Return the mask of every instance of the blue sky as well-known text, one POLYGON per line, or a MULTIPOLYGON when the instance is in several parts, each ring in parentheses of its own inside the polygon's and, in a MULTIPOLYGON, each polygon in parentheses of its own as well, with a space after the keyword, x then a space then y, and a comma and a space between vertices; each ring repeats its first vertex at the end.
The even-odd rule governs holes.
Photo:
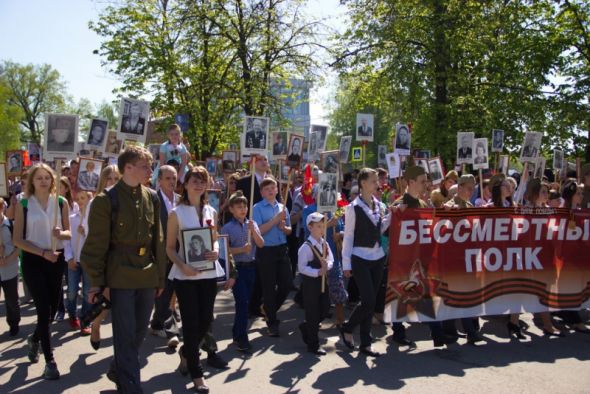
MULTIPOLYGON (((100 65, 100 58, 91 52, 100 46, 99 37, 88 29, 88 22, 97 18, 103 2, 88 0, 0 0, 0 60, 11 60, 18 63, 49 64, 60 72, 67 85, 69 93, 76 99, 86 97, 96 104, 104 100, 111 101, 114 96, 111 91, 118 86, 117 78, 107 73, 100 65)), ((341 15, 344 11, 338 0, 309 0, 307 7, 307 13, 320 18, 328 18, 327 23, 341 31, 343 25, 340 18, 334 18, 335 14, 341 15)), ((311 91, 311 112, 312 122, 321 123, 326 112, 326 103, 330 96, 330 89, 318 86, 311 91)), ((333 81, 333 75, 328 75, 329 81, 333 81)))

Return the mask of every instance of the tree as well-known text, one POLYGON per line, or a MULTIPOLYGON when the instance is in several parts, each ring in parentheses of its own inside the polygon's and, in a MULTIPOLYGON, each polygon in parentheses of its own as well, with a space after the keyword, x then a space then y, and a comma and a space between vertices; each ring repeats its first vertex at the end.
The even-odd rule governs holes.
POLYGON ((118 107, 116 104, 107 102, 103 100, 101 103, 96 106, 96 113, 98 118, 104 119, 108 121, 109 127, 111 130, 115 130, 118 126, 119 117, 118 112, 118 107))
POLYGON ((10 98, 11 94, 10 90, 6 84, 0 80, 0 141, 3 141, 0 145, 0 160, 4 161, 6 151, 11 150, 20 149, 21 147, 19 124, 18 120, 22 117, 22 113, 19 107, 10 103, 10 98))
POLYGON ((59 72, 47 64, 41 65, 22 65, 8 61, 5 61, 0 68, 0 78, 8 87, 10 92, 9 103, 18 106, 22 112, 22 116, 19 121, 20 125, 26 130, 33 142, 40 143, 44 125, 44 113, 63 112, 66 107, 66 87, 60 76, 59 72))

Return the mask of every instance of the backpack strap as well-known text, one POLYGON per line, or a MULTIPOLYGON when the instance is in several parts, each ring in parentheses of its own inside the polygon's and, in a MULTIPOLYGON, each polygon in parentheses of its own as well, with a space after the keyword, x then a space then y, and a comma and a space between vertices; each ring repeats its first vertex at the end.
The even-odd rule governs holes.
POLYGON ((119 208, 118 193, 116 187, 116 185, 105 192, 106 194, 109 198, 111 205, 111 238, 114 231, 116 227, 117 217, 119 208))
POLYGON ((20 203, 23 207, 23 215, 24 219, 23 232, 22 239, 24 240, 26 239, 27 221, 28 203, 28 199, 24 198, 23 197, 20 201, 20 203))

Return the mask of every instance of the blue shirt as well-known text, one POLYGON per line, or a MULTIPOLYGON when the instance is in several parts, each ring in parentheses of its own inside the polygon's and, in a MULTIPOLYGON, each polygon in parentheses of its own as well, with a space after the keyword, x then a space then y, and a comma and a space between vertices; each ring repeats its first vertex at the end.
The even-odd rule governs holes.
MULTIPOLYGON (((221 232, 222 235, 228 235, 229 243, 230 248, 237 248, 242 247, 248 242, 248 224, 249 220, 246 218, 243 224, 234 218, 222 227, 221 232)), ((233 254, 234 260, 236 262, 251 262, 255 260, 255 253, 256 249, 255 242, 251 241, 252 246, 250 254, 245 253, 233 254)), ((255 221, 254 224, 255 231, 259 233, 259 229, 255 221)))
MULTIPOLYGON (((283 210, 283 204, 276 201, 274 204, 270 204, 265 198, 253 206, 253 219, 259 226, 271 220, 276 215, 283 210)), ((265 242, 265 246, 277 246, 287 244, 286 235, 280 230, 278 226, 274 226, 262 236, 265 242)), ((286 214, 286 226, 290 228, 290 219, 288 209, 285 208, 286 214)))

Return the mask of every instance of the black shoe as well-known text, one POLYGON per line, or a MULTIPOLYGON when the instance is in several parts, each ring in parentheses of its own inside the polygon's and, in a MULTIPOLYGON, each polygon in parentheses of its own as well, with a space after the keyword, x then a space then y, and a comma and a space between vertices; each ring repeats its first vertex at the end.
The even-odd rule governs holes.
POLYGON ((178 352, 180 358, 180 362, 178 367, 178 371, 184 376, 186 376, 187 375, 189 371, 188 370, 187 363, 185 358, 183 355, 183 347, 181 347, 178 352))
POLYGON ((307 345, 308 343, 308 341, 306 329, 306 323, 304 322, 298 325, 299 329, 300 330, 303 342, 307 345))
POLYGON ((546 331, 548 330, 543 330, 543 334, 548 337, 553 337, 551 336, 560 337, 565 337, 565 334, 559 331, 554 332, 546 331))
POLYGON ((18 335, 19 331, 19 326, 17 325, 12 325, 14 326, 10 326, 9 331, 9 335, 10 337, 14 337, 14 336, 18 335))
POLYGON ((280 334, 278 324, 272 324, 267 327, 269 337, 280 337, 280 334))
POLYGON ((251 353, 252 349, 252 346, 248 339, 244 339, 246 340, 237 340, 233 342, 236 344, 237 350, 246 353, 251 353))
POLYGON ((406 338, 396 338, 394 335, 391 340, 401 346, 407 346, 411 348, 415 348, 417 347, 415 342, 411 341, 406 338))
POLYGON ((209 353, 207 359, 207 364, 212 367, 219 369, 227 369, 228 367, 228 363, 224 360, 216 353, 209 353))
POLYGON ((522 334, 520 326, 517 325, 512 323, 513 322, 508 322, 507 325, 508 330, 509 334, 510 337, 514 336, 516 338, 520 340, 524 340, 527 338, 522 334))
POLYGON ((472 345, 476 345, 479 342, 483 342, 484 340, 484 338, 477 332, 475 332, 471 334, 467 334, 467 343, 472 345))
POLYGON ((443 346, 452 344, 456 343, 458 338, 454 337, 442 336, 443 337, 438 337, 433 339, 434 347, 443 347, 443 346))
POLYGON ((197 393, 206 394, 210 391, 208 386, 204 385, 198 385, 200 386, 195 386, 195 392, 197 393))
POLYGON ((308 352, 314 354, 318 356, 323 356, 327 354, 327 353, 324 349, 317 347, 319 348, 307 348, 308 352))
POLYGON ((339 328, 341 338, 345 346, 350 350, 354 350, 355 348, 354 341, 349 341, 346 339, 345 334, 350 334, 345 332, 343 327, 339 328))
POLYGON ((28 353, 28 357, 31 363, 36 363, 39 361, 39 357, 40 345, 39 341, 34 341, 32 336, 28 336, 27 343, 29 348, 28 353))
POLYGON ((42 377, 47 380, 56 380, 60 378, 60 374, 56 365, 55 361, 51 361, 46 364, 42 377))
POLYGON ((65 312, 60 311, 58 312, 57 312, 55 317, 54 320, 54 321, 59 322, 63 321, 65 316, 65 312))
POLYGON ((117 388, 119 385, 117 374, 115 370, 110 367, 106 374, 106 375, 109 380, 117 385, 117 388))
POLYGON ((362 353, 369 356, 374 357, 378 357, 382 355, 381 353, 373 350, 371 346, 366 346, 368 347, 362 347, 358 350, 362 353))
POLYGON ((90 343, 93 349, 96 351, 100 348, 100 340, 98 341, 94 341, 91 339, 90 338, 90 343))

